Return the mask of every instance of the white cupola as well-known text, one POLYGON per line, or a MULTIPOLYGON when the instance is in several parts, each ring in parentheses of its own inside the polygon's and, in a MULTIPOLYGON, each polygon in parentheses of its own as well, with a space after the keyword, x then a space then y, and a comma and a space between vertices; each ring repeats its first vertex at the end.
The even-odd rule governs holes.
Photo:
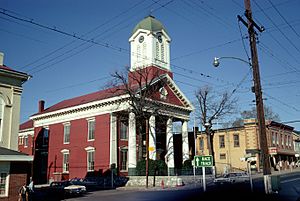
POLYGON ((131 66, 130 71, 134 71, 137 69, 145 68, 151 66, 157 66, 157 67, 165 70, 170 71, 170 42, 171 40, 166 31, 162 23, 157 20, 152 16, 148 16, 138 23, 133 30, 131 37, 129 39, 131 50, 131 66))

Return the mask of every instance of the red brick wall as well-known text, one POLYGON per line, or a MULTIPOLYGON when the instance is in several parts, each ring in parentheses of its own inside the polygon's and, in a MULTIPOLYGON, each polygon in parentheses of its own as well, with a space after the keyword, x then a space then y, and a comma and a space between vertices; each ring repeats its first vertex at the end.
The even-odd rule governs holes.
POLYGON ((54 178, 55 165, 56 167, 56 172, 62 172, 63 155, 60 151, 64 149, 69 149, 69 178, 77 177, 82 178, 86 176, 87 172, 87 153, 85 148, 90 146, 95 148, 95 171, 102 170, 104 173, 109 167, 109 147, 110 125, 110 114, 106 114, 95 117, 95 141, 88 141, 88 127, 86 118, 71 121, 70 136, 70 144, 63 144, 63 139, 64 127, 62 123, 51 125, 49 127, 49 142, 48 165, 48 170, 49 178, 54 178))
MULTIPOLYGON (((20 145, 20 143, 18 146, 19 151, 23 153, 25 153, 29 155, 32 155, 33 138, 30 134, 28 137, 28 145, 26 148, 24 145, 24 138, 23 140, 23 144, 20 145)), ((19 142, 20 142, 20 136, 19 138, 19 142)))
POLYGON ((22 185, 28 181, 27 172, 29 173, 30 169, 29 168, 29 164, 26 162, 12 162, 11 164, 11 168, 9 178, 9 188, 8 197, 6 197, 0 198, 1 201, 17 201, 18 199, 18 192, 22 185))
MULTIPOLYGON (((173 80, 173 73, 169 71, 161 69, 157 67, 153 66, 149 66, 149 67, 141 69, 139 73, 136 72, 136 71, 128 73, 128 80, 129 84, 133 86, 134 85, 138 84, 136 80, 138 80, 140 75, 138 74, 145 73, 143 74, 147 75, 147 80, 150 81, 154 78, 164 74, 168 74, 173 80)), ((144 77, 143 79, 142 77, 142 82, 145 81, 144 77)))

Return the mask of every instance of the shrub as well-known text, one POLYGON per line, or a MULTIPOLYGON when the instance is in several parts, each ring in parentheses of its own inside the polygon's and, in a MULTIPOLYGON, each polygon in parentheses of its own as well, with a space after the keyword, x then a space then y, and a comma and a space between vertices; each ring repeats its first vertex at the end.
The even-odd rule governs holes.
MULTIPOLYGON (((163 160, 153 160, 149 159, 149 176, 154 176, 154 173, 156 176, 160 176, 167 175, 167 166, 163 160)), ((146 160, 142 160, 137 163, 136 171, 138 176, 145 176, 146 174, 146 160)))

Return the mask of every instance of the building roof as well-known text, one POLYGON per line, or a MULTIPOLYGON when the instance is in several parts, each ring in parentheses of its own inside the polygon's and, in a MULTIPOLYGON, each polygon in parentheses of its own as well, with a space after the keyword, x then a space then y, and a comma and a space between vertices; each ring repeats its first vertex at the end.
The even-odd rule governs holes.
POLYGON ((2 147, 0 147, 0 155, 28 155, 17 151, 16 151, 2 147))
POLYGON ((62 109, 80 105, 92 102, 114 97, 125 94, 125 91, 123 90, 116 90, 123 86, 117 86, 119 87, 115 87, 99 91, 88 94, 73 98, 65 100, 62 101, 50 107, 45 109, 44 111, 37 113, 31 116, 33 116, 41 114, 44 114, 50 112, 56 111, 62 109))
POLYGON ((33 156, 28 156, 27 154, 16 151, 2 147, 0 147, 0 161, 33 161, 33 156))
POLYGON ((7 65, 0 65, 0 75, 3 75, 7 77, 7 76, 10 77, 14 77, 15 79, 19 79, 23 82, 28 80, 31 76, 26 73, 18 71, 17 71, 11 68, 6 66, 7 65))
POLYGON ((5 65, 0 65, 0 70, 8 71, 20 74, 26 75, 29 76, 27 74, 23 72, 17 71, 5 65))
POLYGON ((33 128, 33 120, 29 120, 25 122, 20 125, 19 130, 24 130, 28 129, 33 128))
POLYGON ((9 67, 8 67, 4 65, 0 65, 0 69, 6 69, 4 70, 15 71, 9 67))
POLYGON ((136 32, 139 29, 143 29, 155 32, 158 31, 165 30, 163 31, 167 32, 166 30, 160 21, 156 20, 154 16, 148 15, 150 16, 148 16, 138 23, 135 27, 132 32, 132 34, 136 32))

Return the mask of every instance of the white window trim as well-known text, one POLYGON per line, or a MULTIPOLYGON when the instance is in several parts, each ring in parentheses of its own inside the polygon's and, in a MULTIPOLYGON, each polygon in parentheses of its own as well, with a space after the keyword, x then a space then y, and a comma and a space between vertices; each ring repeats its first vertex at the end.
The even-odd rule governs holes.
POLYGON ((0 195, 0 198, 8 197, 9 189, 9 182, 10 176, 9 172, 10 168, 10 162, 0 162, 0 173, 5 173, 7 174, 5 188, 5 193, 4 195, 0 195))
POLYGON ((70 144, 70 138, 71 124, 70 122, 66 122, 64 123, 63 124, 64 128, 63 129, 63 144, 70 144), (69 126, 70 127, 69 132, 69 142, 65 142, 65 126, 69 126))
POLYGON ((61 153, 69 153, 69 150, 68 149, 65 149, 61 150, 61 153))
POLYGON ((25 148, 27 148, 28 147, 28 135, 24 136, 24 137, 23 141, 24 139, 23 143, 25 148), (26 141, 27 141, 26 145, 25 142, 26 141), (27 139, 27 140, 26 140, 26 139, 27 139))
POLYGON ((0 114, 1 123, 0 128, 0 142, 2 141, 3 133, 3 128, 4 116, 5 104, 6 106, 4 98, 2 96, 0 92, 0 107, 2 107, 1 110, 2 112, 0 114), (1 106, 2 104, 3 102, 3 106, 1 106))
POLYGON ((64 154, 68 154, 69 156, 69 161, 70 159, 70 151, 68 149, 64 149, 62 150, 61 151, 61 152, 63 156, 62 165, 63 165, 62 170, 63 173, 69 173, 69 171, 65 171, 64 168, 64 154))
POLYGON ((126 170, 121 169, 122 168, 122 164, 121 163, 120 171, 121 172, 128 172, 128 147, 126 146, 124 147, 120 147, 120 151, 121 153, 124 149, 124 152, 126 150, 127 157, 126 166, 126 170))
POLYGON ((95 150, 95 148, 90 146, 89 146, 84 149, 88 152, 96 151, 95 150))
POLYGON ((129 126, 127 126, 127 132, 126 130, 127 134, 126 132, 126 138, 121 138, 124 136, 121 136, 122 132, 121 134, 122 130, 121 127, 122 125, 122 121, 120 121, 120 140, 123 141, 128 141, 129 135, 129 126))
POLYGON ((19 136, 19 145, 23 145, 24 143, 24 136, 19 136))
POLYGON ((4 195, 0 195, 0 198, 8 197, 9 185, 10 174, 7 172, 1 172, 3 173, 7 173, 6 181, 5 188, 5 194, 4 195))
POLYGON ((88 147, 85 148, 85 149, 87 153, 86 157, 87 167, 87 172, 94 172, 95 171, 95 148, 90 146, 88 147), (89 163, 88 159, 88 155, 91 151, 92 152, 94 153, 94 169, 93 170, 89 170, 89 164, 87 163, 89 163))
POLYGON ((96 125, 95 122, 95 118, 94 117, 92 118, 87 118, 88 128, 87 137, 87 141, 95 141, 95 129, 96 125), (94 138, 93 139, 89 139, 89 122, 94 122, 95 126, 94 127, 94 138))

